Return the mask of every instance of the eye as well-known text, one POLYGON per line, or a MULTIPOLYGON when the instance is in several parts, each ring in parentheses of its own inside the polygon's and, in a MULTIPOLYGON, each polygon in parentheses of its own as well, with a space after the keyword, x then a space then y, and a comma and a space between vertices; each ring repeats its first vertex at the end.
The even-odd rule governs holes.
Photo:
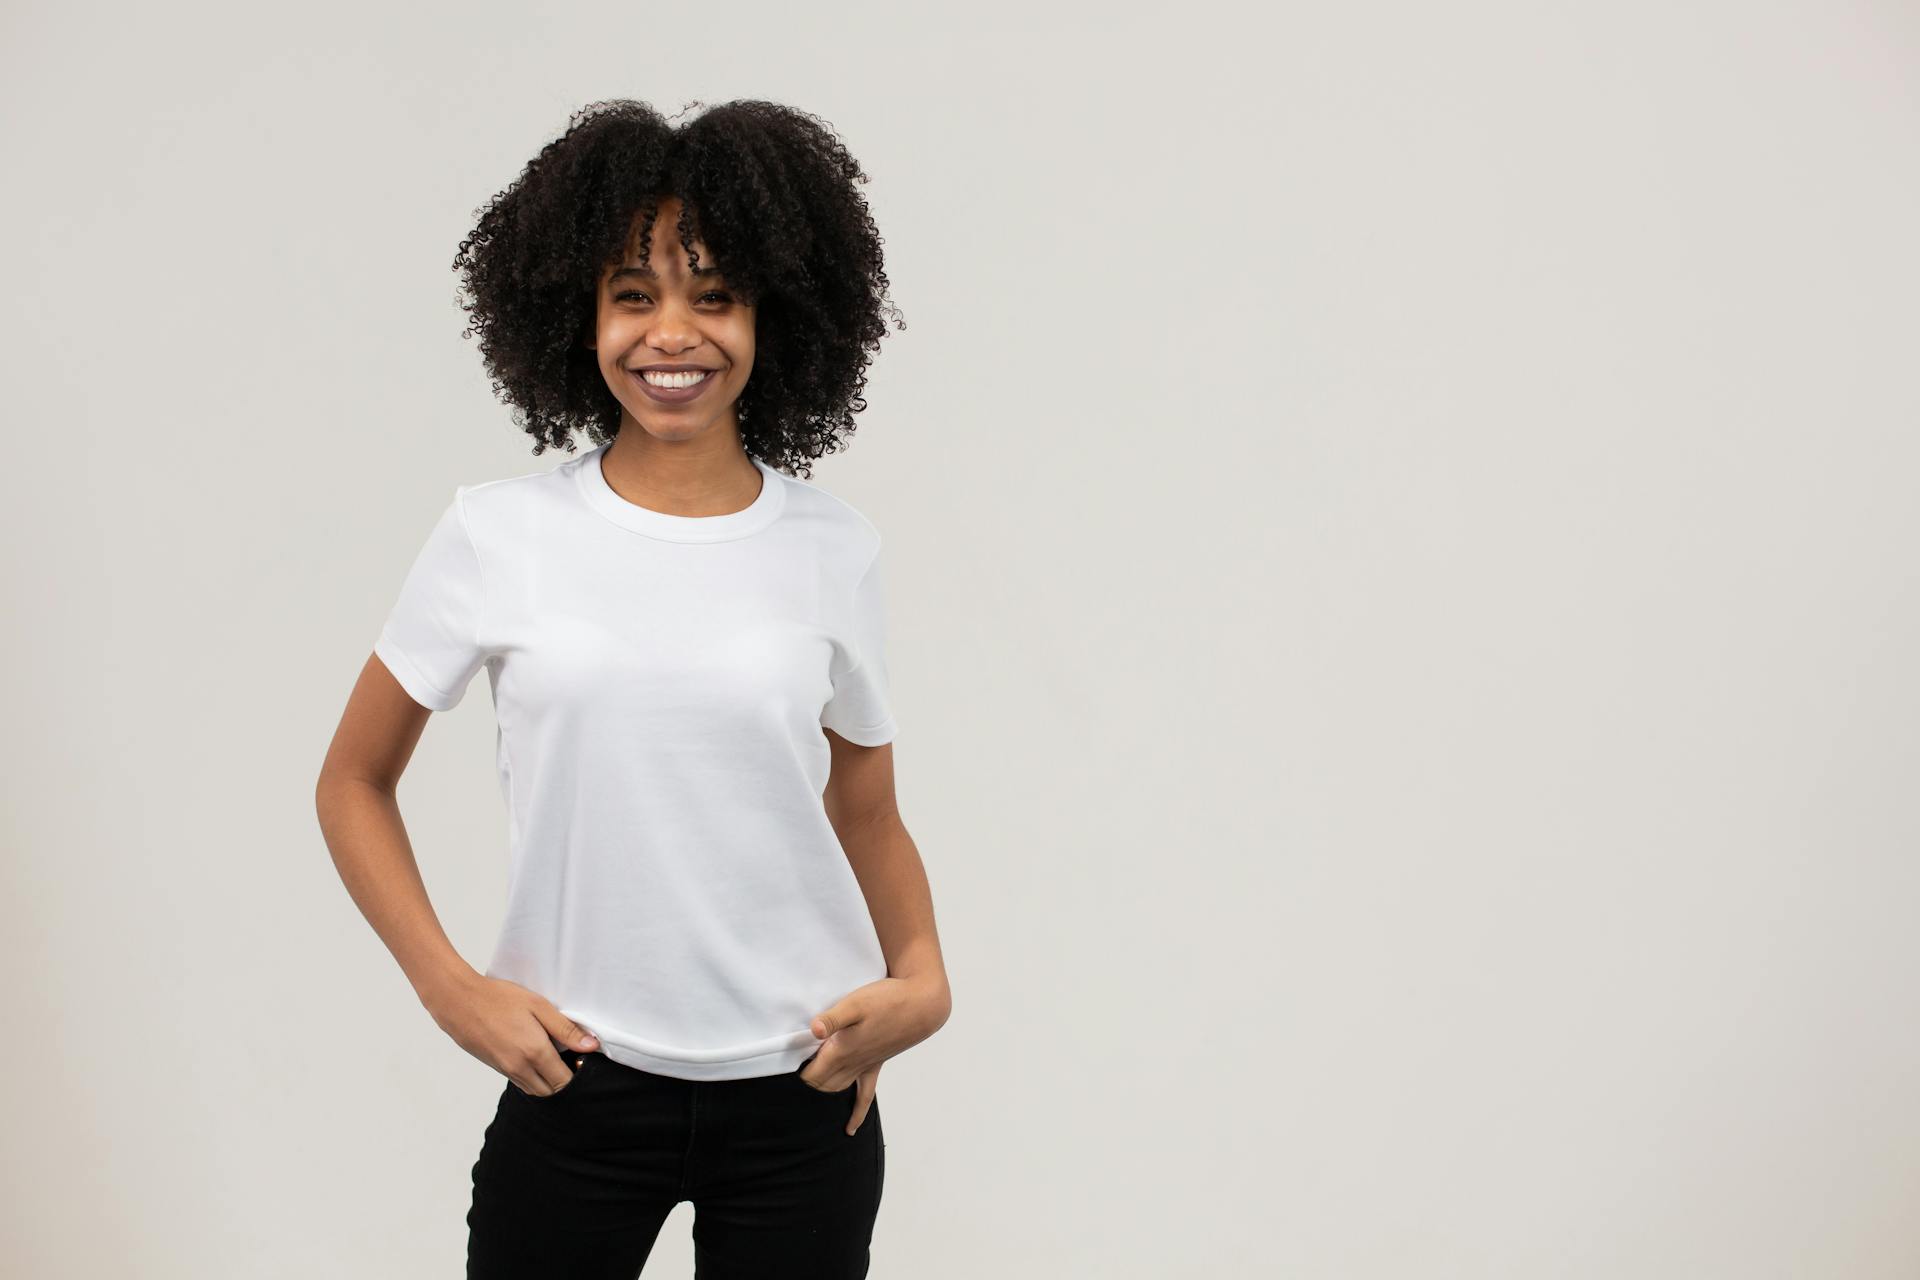
MULTIPOLYGON (((708 291, 700 296, 700 301, 714 299, 723 304, 729 303, 733 301, 731 294, 723 291, 708 291)), ((620 302, 629 299, 645 299, 646 295, 638 291, 629 290, 618 293, 613 296, 613 301, 620 302)))

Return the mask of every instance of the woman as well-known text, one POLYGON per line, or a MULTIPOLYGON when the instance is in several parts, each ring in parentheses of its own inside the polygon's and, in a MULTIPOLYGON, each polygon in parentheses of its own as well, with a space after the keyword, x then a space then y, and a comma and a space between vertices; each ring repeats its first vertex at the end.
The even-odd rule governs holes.
POLYGON ((542 472, 459 486, 414 561, 348 704, 318 785, 319 820, 345 884, 441 1029, 507 1079, 472 1171, 468 1276, 636 1276, 672 1206, 689 1199, 700 1276, 864 1277, 885 1165, 876 1084, 882 1062, 938 1031, 951 1011, 926 874, 895 806, 879 534, 862 514, 809 481, 812 459, 844 446, 891 303, 860 168, 816 118, 766 102, 731 102, 675 128, 644 104, 621 101, 587 107, 484 212, 456 259, 490 375, 541 452, 583 431, 598 447, 542 472), (484 973, 455 953, 429 905, 395 801, 395 787, 430 712, 455 706, 484 666, 498 716, 497 761, 512 837, 507 913, 484 973))

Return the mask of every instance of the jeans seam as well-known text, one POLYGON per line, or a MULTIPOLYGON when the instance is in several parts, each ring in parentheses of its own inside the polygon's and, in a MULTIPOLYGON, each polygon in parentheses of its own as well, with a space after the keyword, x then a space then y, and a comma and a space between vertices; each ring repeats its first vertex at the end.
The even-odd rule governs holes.
POLYGON ((698 1082, 694 1082, 694 1087, 689 1090, 689 1139, 686 1150, 683 1154, 679 1194, 684 1199, 690 1195, 691 1171, 691 1162, 695 1146, 699 1093, 698 1082))

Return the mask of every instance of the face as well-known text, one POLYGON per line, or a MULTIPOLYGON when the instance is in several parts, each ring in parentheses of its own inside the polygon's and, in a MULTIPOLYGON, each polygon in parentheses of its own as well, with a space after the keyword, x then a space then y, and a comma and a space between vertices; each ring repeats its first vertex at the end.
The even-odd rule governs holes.
POLYGON ((695 239, 699 275, 690 272, 676 226, 682 204, 678 198, 663 198, 652 229, 647 266, 641 266, 636 240, 623 261, 604 270, 599 284, 595 334, 586 344, 595 351, 603 377, 623 407, 621 432, 634 424, 660 440, 679 441, 714 432, 740 439, 735 404, 750 375, 754 357, 754 312, 727 284, 703 240, 695 239), (688 374, 674 374, 651 383, 639 372, 650 367, 685 369, 690 373, 706 372, 690 385, 688 374))

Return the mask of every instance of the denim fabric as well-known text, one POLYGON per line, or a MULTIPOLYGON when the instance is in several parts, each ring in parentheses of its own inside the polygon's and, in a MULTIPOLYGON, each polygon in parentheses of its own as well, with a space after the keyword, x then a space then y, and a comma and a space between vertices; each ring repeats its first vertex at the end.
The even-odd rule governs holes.
POLYGON ((877 1094, 856 1135, 846 1135, 858 1085, 833 1093, 816 1089, 794 1072, 736 1080, 692 1081, 626 1067, 597 1052, 564 1054, 575 1075, 558 1092, 538 1097, 506 1083, 472 1169, 467 1275, 470 1280, 526 1280, 558 1276, 635 1280, 666 1217, 679 1201, 692 1201, 696 1280, 857 1280, 868 1274, 870 1240, 882 1193, 885 1145, 877 1094))

